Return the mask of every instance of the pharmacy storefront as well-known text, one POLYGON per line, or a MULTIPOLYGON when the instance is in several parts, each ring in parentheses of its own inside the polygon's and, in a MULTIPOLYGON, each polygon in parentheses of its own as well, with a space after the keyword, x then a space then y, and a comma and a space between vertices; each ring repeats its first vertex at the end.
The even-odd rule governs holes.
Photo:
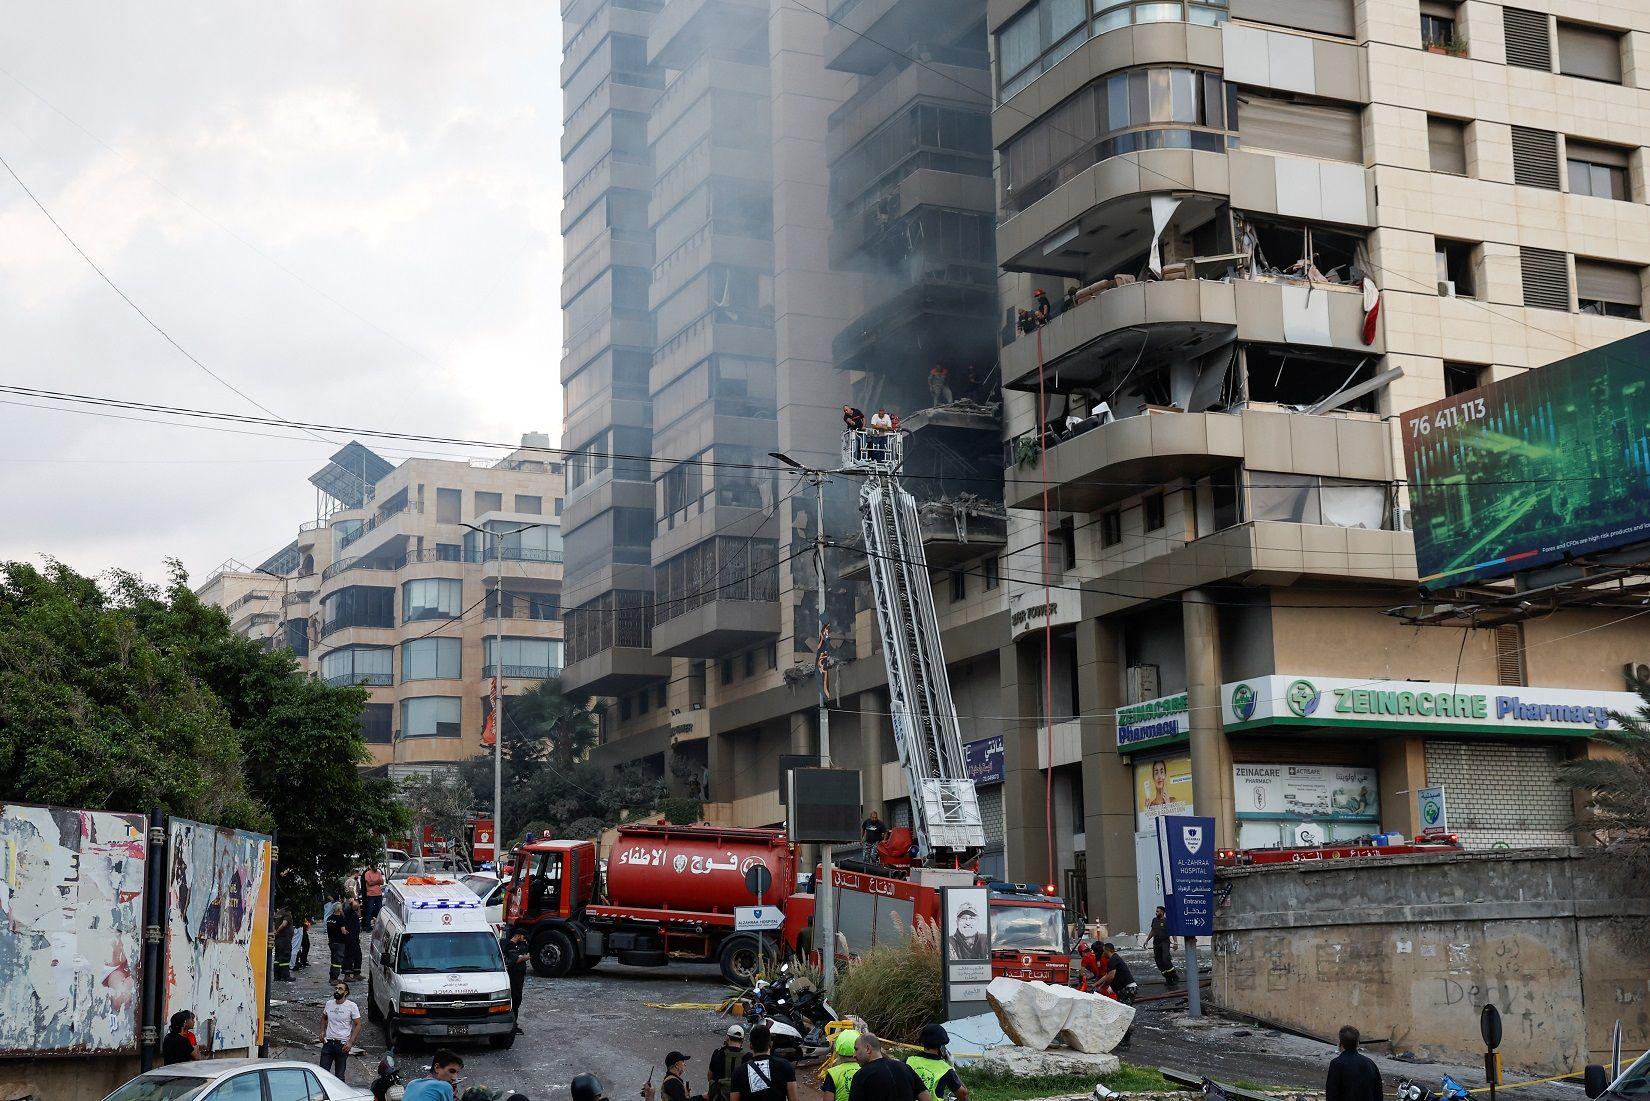
POLYGON ((1189 750, 1190 722, 1189 702, 1186 692, 1119 707, 1117 719, 1117 747, 1132 769, 1136 826, 1135 839, 1139 930, 1148 928, 1156 906, 1162 902, 1163 891, 1159 872, 1155 819, 1162 816, 1193 814, 1191 759, 1189 750))
POLYGON ((1557 781, 1557 770, 1591 734, 1613 727, 1610 712, 1637 710, 1638 696, 1622 692, 1276 675, 1223 685, 1223 722, 1233 754, 1233 797, 1239 848, 1307 846, 1365 837, 1413 820, 1410 805, 1422 788, 1445 788, 1449 827, 1469 849, 1569 844, 1574 811, 1572 793, 1557 781), (1382 807, 1383 793, 1402 805, 1382 807))

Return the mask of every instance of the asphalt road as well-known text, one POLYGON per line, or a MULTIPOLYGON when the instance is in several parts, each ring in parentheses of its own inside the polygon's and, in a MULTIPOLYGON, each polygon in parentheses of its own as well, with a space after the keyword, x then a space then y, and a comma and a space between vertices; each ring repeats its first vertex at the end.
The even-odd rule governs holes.
MULTIPOLYGON (((717 1002, 727 990, 714 966, 674 964, 667 968, 632 968, 605 962, 597 970, 578 977, 543 979, 529 972, 522 1010, 523 1034, 509 1051, 494 1051, 481 1044, 453 1047, 465 1059, 465 1081, 519 1090, 535 1101, 568 1097, 568 1083, 577 1073, 596 1073, 613 1101, 634 1101, 651 1068, 655 1085, 663 1077, 662 1058, 672 1048, 691 1054, 690 1081, 702 1088, 705 1060, 719 1043, 729 1021, 710 1010, 649 1009, 646 1003, 717 1002)), ((271 1010, 271 1055, 317 1061, 320 1006, 330 993, 325 965, 311 965, 291 983, 275 983, 272 998, 285 1003, 271 1010)), ((385 1046, 380 1027, 366 1021, 357 1044, 362 1052, 351 1057, 348 1080, 362 1085, 370 1081, 385 1046)), ((416 1077, 426 1065, 431 1048, 418 1047, 399 1056, 406 1078, 416 1077)), ((352 994, 366 1015, 365 982, 352 984, 352 994)))

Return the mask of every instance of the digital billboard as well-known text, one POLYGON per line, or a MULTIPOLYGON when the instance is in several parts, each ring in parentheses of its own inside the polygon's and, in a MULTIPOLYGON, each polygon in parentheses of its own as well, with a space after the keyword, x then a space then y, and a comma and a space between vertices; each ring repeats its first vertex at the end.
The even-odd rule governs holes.
POLYGON ((1418 570, 1423 587, 1438 588, 1497 578, 1650 539, 1650 333, 1641 334, 1403 413, 1399 418, 1411 499, 1418 570))

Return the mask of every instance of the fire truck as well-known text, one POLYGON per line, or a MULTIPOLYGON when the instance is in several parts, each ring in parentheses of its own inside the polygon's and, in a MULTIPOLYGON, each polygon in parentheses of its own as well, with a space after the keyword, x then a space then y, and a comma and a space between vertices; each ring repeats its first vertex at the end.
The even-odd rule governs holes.
MULTIPOLYGON (((794 849, 781 831, 674 826, 621 826, 600 878, 593 843, 544 839, 515 852, 505 922, 528 933, 537 972, 562 976, 586 969, 611 956, 626 964, 663 966, 672 956, 717 962, 729 982, 746 983, 764 953, 792 952, 813 922, 814 896, 790 890, 796 882, 794 849), (735 931, 735 908, 763 903, 777 907, 771 931, 735 931), (743 875, 755 863, 767 864, 779 897, 759 900, 746 886, 743 875)), ((903 439, 897 434, 848 431, 843 440, 844 468, 861 475, 860 513, 888 683, 895 745, 910 788, 912 826, 871 861, 846 861, 832 873, 838 901, 837 926, 853 953, 915 926, 917 919, 938 923, 941 887, 978 885, 974 867, 986 841, 974 782, 968 776, 958 720, 949 684, 915 501, 899 484, 903 439)), ((1071 978, 1061 899, 1022 884, 989 883, 994 973, 1066 983, 1071 978)))

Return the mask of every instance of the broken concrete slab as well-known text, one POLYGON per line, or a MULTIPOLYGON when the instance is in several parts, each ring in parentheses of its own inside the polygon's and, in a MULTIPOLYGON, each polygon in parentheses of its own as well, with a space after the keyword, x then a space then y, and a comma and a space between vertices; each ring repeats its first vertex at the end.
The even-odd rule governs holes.
POLYGON ((1135 1009, 1108 997, 1064 987, 1054 987, 1057 998, 1070 1004, 1064 1027, 1057 1034, 1056 1038, 1067 1047, 1079 1052, 1094 1054, 1109 1053, 1123 1040, 1134 1020, 1135 1009))
POLYGON ((1063 1050, 1039 1051, 1019 1046, 989 1047, 975 1065, 985 1070, 1018 1076, 1055 1076, 1074 1075, 1091 1076, 1097 1080, 1118 1071, 1122 1062, 1115 1056, 1107 1054, 1089 1054, 1063 1050))
POLYGON ((1046 1049, 1066 1023, 1071 1009, 1055 990, 1065 990, 1042 982, 996 977, 987 985, 986 996, 1005 1032, 1017 1045, 1037 1051, 1046 1049))

